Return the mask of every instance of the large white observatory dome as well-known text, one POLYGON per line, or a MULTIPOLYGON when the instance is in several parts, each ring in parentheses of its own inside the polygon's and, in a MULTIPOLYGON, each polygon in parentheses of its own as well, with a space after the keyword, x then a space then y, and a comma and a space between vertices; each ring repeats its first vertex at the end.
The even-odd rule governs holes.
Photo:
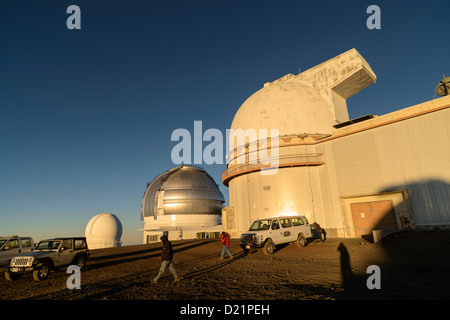
POLYGON ((279 135, 282 136, 306 133, 311 134, 323 134, 330 133, 334 122, 331 106, 319 92, 317 89, 302 82, 280 82, 282 81, 268 84, 248 98, 242 105, 236 114, 230 128, 235 130, 240 129, 246 130, 249 129, 279 129, 279 135))
MULTIPOLYGON (((308 219, 322 223, 328 228, 332 226, 338 230, 342 221, 349 220, 347 216, 334 215, 342 206, 338 195, 352 195, 350 186, 341 168, 353 172, 352 164, 362 161, 347 161, 358 157, 354 155, 349 158, 348 153, 352 148, 338 152, 338 146, 348 140, 336 140, 341 136, 335 131, 350 124, 347 106, 347 99, 376 81, 376 77, 368 64, 354 48, 297 75, 289 74, 269 83, 252 95, 241 105, 234 118, 231 126, 226 170, 222 173, 222 181, 229 189, 229 207, 224 209, 222 218, 224 229, 234 237, 238 237, 249 228, 251 222, 258 219, 297 214, 305 215, 308 219), (269 131, 264 136, 264 129, 271 130, 269 139, 269 131), (338 176, 344 179, 338 183, 338 176), (259 137, 254 133, 258 129, 259 137)), ((368 190, 365 183, 363 188, 353 193, 360 195, 362 190, 368 190)), ((355 144, 355 155, 359 153, 355 144)))
POLYGON ((93 217, 86 226, 85 235, 88 245, 89 249, 97 249, 102 248, 117 247, 121 246, 122 226, 121 222, 114 214, 110 213, 102 213, 93 217))

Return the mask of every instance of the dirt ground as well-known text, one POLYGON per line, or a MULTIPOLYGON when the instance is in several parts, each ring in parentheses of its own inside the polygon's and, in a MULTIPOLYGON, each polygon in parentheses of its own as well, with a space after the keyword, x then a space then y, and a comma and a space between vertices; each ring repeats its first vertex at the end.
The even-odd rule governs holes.
POLYGON ((2 276, 0 280, 1 300, 194 300, 265 300, 357 300, 402 299, 450 299, 450 231, 439 231, 405 232, 389 235, 379 243, 371 243, 361 239, 328 239, 323 243, 315 240, 302 249, 293 244, 278 248, 272 256, 267 256, 261 251, 246 255, 242 252, 237 239, 231 241, 230 248, 235 258, 219 260, 221 245, 218 240, 195 240, 173 241, 175 267, 184 280, 172 284, 173 277, 168 268, 156 286, 149 281, 157 274, 160 265, 161 244, 140 245, 106 249, 92 250, 86 269, 81 272, 81 289, 67 290, 66 282, 69 276, 64 269, 51 273, 48 279, 40 282, 34 281, 31 275, 26 275, 13 282, 9 282, 2 276), (368 289, 366 281, 372 275, 366 271, 369 265, 379 265, 381 289, 368 289))

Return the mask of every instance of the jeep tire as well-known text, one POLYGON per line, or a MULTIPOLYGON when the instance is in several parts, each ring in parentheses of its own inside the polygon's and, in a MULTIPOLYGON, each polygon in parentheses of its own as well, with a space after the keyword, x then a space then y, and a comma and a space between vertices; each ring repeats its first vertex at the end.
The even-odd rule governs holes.
POLYGON ((303 234, 299 234, 297 239, 296 243, 298 247, 305 247, 307 242, 306 243, 306 239, 303 234))
POLYGON ((83 269, 86 265, 86 261, 87 261, 86 257, 83 255, 82 255, 75 257, 72 264, 73 264, 78 266, 80 270, 84 270, 83 269))
POLYGON ((17 280, 21 275, 20 274, 16 274, 8 272, 5 272, 5 276, 6 280, 11 281, 17 280))
POLYGON ((268 239, 270 240, 267 240, 264 246, 263 250, 264 254, 268 255, 272 255, 273 254, 275 250, 275 246, 272 240, 268 239))
POLYGON ((33 279, 36 281, 41 281, 47 278, 51 270, 51 267, 49 263, 44 262, 44 263, 38 265, 37 269, 33 271, 33 279))

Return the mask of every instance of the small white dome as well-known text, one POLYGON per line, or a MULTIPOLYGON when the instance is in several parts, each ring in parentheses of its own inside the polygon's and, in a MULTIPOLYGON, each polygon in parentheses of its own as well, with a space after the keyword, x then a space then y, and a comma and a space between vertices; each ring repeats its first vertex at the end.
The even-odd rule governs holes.
POLYGON ((113 247, 117 247, 121 246, 122 226, 121 222, 114 214, 108 213, 103 213, 95 216, 90 220, 86 227, 85 234, 89 248, 92 249, 106 248, 113 247))

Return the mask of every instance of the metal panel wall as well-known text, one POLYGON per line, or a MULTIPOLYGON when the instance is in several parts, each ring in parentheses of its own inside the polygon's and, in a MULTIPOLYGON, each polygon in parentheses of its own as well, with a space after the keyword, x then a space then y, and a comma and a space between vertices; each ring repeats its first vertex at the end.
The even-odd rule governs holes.
MULTIPOLYGON (((325 150, 332 150, 332 155, 325 151, 325 162, 331 188, 336 188, 340 197, 345 197, 353 195, 371 194, 406 188, 409 192, 413 215, 416 226, 440 225, 450 225, 450 108, 423 115, 347 136, 326 142, 325 150), (332 184, 334 176, 336 182, 332 184)), ((339 201, 334 196, 332 202, 339 201)))
POLYGON ((437 225, 450 225, 450 108, 438 111, 377 129, 377 138, 376 145, 381 155, 380 162, 384 185, 382 186, 384 190, 390 190, 398 188, 408 188, 415 222, 417 226, 437 225))

